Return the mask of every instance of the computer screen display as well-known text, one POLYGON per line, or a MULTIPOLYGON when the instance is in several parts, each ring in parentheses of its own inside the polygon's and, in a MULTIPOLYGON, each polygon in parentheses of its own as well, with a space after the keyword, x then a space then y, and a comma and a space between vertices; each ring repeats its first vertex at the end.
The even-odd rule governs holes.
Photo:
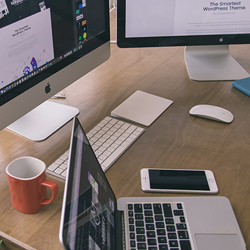
POLYGON ((117 0, 117 15, 118 19, 117 30, 117 40, 118 46, 123 48, 132 47, 146 47, 169 46, 219 45, 240 44, 250 44, 250 2, 246 0, 234 2, 230 1, 190 0, 157 0, 153 1, 147 0, 117 0))
POLYGON ((99 52, 99 58, 96 54, 91 56, 91 52, 101 48, 104 44, 109 43, 109 4, 108 0, 1 0, 0 5, 0 109, 1 120, 5 120, 2 113, 8 111, 10 118, 14 112, 13 117, 9 122, 0 122, 0 129, 4 128, 9 123, 26 113, 82 76, 109 58, 109 48, 103 53, 99 52), (40 92, 33 87, 43 83, 40 92), (18 102, 31 97, 24 105, 18 102), (11 103, 14 99, 19 101, 14 101, 8 109, 7 104, 11 103), (32 89, 36 92, 26 92, 32 89), (66 69, 70 66, 70 70, 66 69))
POLYGON ((108 250, 115 249, 116 240, 115 239, 116 232, 115 228, 116 199, 114 194, 108 182, 104 173, 101 168, 85 134, 78 119, 75 117, 73 124, 70 151, 70 155, 67 178, 66 179, 59 235, 60 242, 65 249, 104 249, 108 250))
POLYGON ((248 0, 235 2, 202 0, 204 1, 190 0, 157 0, 153 1, 147 0, 118 0, 118 11, 119 15, 118 32, 119 37, 118 42, 119 46, 156 46, 173 45, 212 45, 221 44, 244 43, 249 43, 250 37, 250 3, 248 0), (143 38, 144 43, 139 39, 143 38))

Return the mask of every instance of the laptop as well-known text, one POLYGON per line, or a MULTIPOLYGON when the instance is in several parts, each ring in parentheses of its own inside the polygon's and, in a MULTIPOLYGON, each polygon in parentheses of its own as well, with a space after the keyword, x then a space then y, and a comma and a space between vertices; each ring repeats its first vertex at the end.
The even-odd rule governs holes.
POLYGON ((246 250, 246 245, 228 198, 218 196, 178 197, 131 197, 121 198, 117 200, 107 179, 98 162, 78 119, 75 117, 73 123, 68 171, 65 183, 65 189, 62 210, 59 236, 60 242, 64 249, 84 249, 126 250, 130 249, 169 250, 246 250))

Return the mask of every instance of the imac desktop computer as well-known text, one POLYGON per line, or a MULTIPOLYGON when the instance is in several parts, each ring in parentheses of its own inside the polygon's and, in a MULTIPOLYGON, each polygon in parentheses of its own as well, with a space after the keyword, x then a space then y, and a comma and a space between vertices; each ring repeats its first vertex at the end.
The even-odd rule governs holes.
POLYGON ((246 0, 236 1, 187 0, 117 0, 117 42, 118 46, 123 48, 136 47, 178 46, 185 46, 185 54, 184 56, 188 72, 191 79, 201 81, 236 80, 250 76, 245 70, 230 54, 229 45, 238 44, 250 44, 250 1, 246 0))
POLYGON ((107 60, 110 54, 109 0, 2 0, 0 8, 0 116, 0 130, 8 128, 34 141, 39 141, 45 139, 52 133, 63 125, 79 112, 76 108, 52 102, 47 100, 54 95, 107 60))

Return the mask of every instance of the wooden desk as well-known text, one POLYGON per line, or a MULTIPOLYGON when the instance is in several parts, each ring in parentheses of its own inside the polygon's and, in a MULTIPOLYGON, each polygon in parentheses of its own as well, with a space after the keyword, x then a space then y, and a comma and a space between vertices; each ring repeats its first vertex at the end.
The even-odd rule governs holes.
MULTIPOLYGON (((126 196, 173 196, 170 194, 151 194, 142 192, 140 186, 140 177, 139 172, 141 168, 211 169, 215 174, 219 188, 219 195, 225 196, 230 199, 248 248, 250 248, 250 132, 250 98, 232 87, 231 81, 223 82, 194 82, 188 78, 184 62, 184 47, 141 49, 120 49, 112 43, 111 48, 111 58, 105 63, 63 91, 68 97, 60 102, 78 107, 81 111, 79 118, 85 131, 88 131, 103 118, 111 113, 114 108, 138 89, 147 92, 173 100, 172 106, 158 118, 132 146, 106 173, 112 187, 117 197, 126 196), (188 112, 192 106, 203 103, 221 106, 231 111, 235 116, 235 120, 229 125, 190 116, 188 112)), ((6 130, 0 132, 0 186, 1 194, 0 217, 0 231, 8 236, 36 249, 61 249, 58 238, 58 234, 64 185, 64 181, 50 176, 48 178, 57 182, 60 189, 58 197, 52 204, 45 207, 35 215, 25 215, 12 208, 5 169, 9 162, 18 157, 28 155, 39 158, 49 165, 60 155, 68 149, 72 122, 70 122, 45 141, 36 143, 20 137, 6 130)), ((231 46, 231 52, 238 61, 250 72, 250 45, 231 46)), ((111 13, 112 39, 115 39, 115 13, 111 13)))

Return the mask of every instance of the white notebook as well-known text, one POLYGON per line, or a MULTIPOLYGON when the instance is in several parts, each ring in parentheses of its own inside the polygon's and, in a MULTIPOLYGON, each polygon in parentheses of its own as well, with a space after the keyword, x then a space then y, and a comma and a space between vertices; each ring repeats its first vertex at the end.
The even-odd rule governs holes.
POLYGON ((138 90, 111 112, 111 116, 128 120, 145 126, 150 126, 174 101, 164 98, 151 94, 138 90))

